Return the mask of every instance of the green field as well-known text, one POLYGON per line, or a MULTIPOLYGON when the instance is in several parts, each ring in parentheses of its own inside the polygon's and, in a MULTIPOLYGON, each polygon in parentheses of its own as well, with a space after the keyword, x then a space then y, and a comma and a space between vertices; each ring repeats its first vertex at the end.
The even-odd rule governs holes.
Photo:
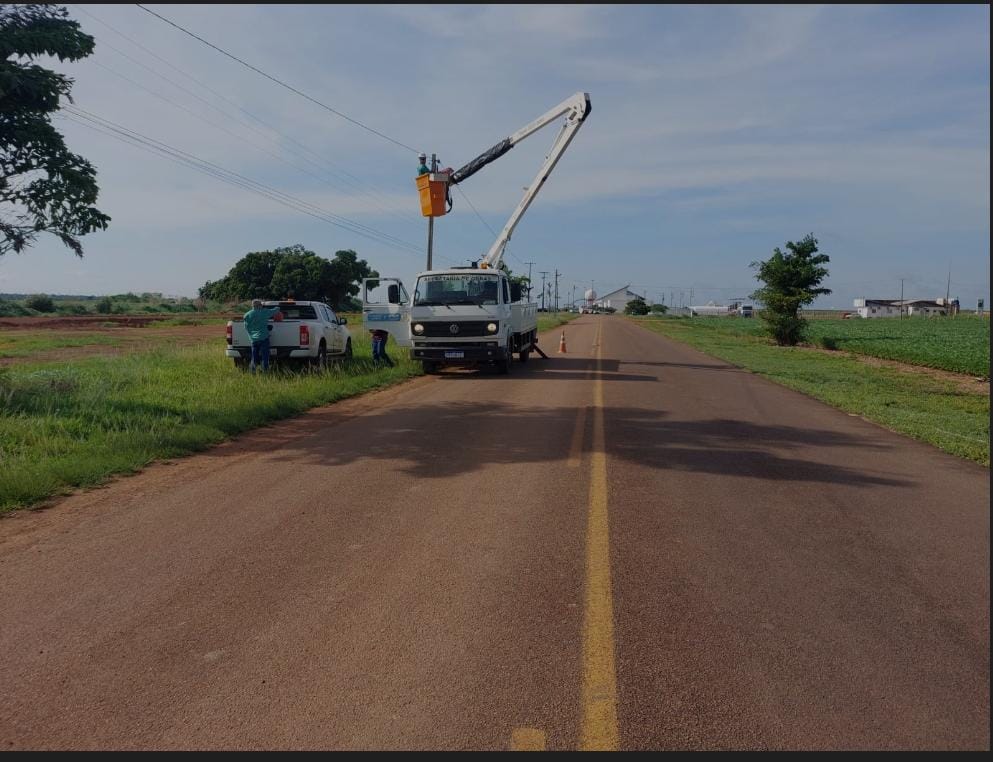
POLYGON ((934 445, 947 452, 989 465, 989 394, 966 391, 954 382, 937 379, 925 374, 891 368, 870 366, 847 352, 824 353, 801 347, 778 347, 751 332, 755 325, 745 325, 751 321, 716 318, 670 319, 630 318, 638 324, 847 411, 877 422, 888 428, 934 445))
POLYGON ((74 347, 98 345, 116 346, 120 343, 118 339, 101 334, 89 333, 66 335, 55 331, 39 332, 25 332, 9 331, 0 336, 0 357, 28 357, 33 354, 58 349, 74 347))
MULTIPOLYGON (((809 344, 981 377, 988 378, 990 366, 990 323, 989 319, 968 315, 960 315, 950 319, 909 318, 905 319, 813 319, 809 321, 809 344)), ((695 318, 656 318, 669 321, 692 321, 698 331, 710 331, 726 335, 762 338, 764 326, 762 319, 699 317, 695 318)))

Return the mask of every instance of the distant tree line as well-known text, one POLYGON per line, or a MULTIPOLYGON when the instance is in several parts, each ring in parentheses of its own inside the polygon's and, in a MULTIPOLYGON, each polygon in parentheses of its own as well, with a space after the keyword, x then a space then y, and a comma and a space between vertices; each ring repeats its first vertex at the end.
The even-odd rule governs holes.
POLYGON ((205 283, 199 290, 200 299, 221 302, 237 302, 255 298, 268 299, 282 299, 290 297, 300 300, 324 301, 337 310, 351 311, 361 309, 360 303, 354 298, 359 292, 361 279, 378 277, 379 273, 374 270, 351 249, 336 251, 332 259, 323 258, 300 244, 264 251, 250 252, 240 259, 222 279, 205 283))

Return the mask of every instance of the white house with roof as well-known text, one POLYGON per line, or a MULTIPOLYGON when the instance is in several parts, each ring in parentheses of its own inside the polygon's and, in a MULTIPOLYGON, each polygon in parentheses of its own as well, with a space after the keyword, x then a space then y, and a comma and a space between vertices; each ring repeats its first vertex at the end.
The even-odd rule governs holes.
POLYGON ((918 299, 912 300, 894 300, 868 299, 862 298, 854 300, 854 307, 861 318, 899 317, 902 313, 909 316, 917 316, 928 317, 948 314, 949 309, 956 313, 958 306, 958 300, 946 300, 942 298, 931 300, 918 299))
POLYGON ((595 305, 604 308, 614 308, 619 312, 623 312, 628 302, 636 298, 640 298, 648 302, 645 297, 637 294, 630 290, 630 283, 626 286, 604 295, 596 299, 595 305))

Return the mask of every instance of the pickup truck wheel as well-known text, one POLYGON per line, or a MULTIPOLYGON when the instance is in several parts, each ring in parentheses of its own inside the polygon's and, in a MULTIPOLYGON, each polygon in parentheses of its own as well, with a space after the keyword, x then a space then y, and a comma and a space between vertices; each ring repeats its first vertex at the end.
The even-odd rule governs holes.
POLYGON ((240 357, 233 360, 235 368, 243 371, 247 371, 249 367, 249 361, 244 358, 240 357))
POLYGON ((530 350, 526 349, 519 352, 519 359, 521 363, 526 363, 529 358, 530 350))
POLYGON ((436 362, 428 360, 422 361, 423 372, 429 375, 436 374, 438 366, 436 362))
POLYGON ((351 360, 353 357, 353 351, 352 344, 350 338, 346 342, 346 346, 344 352, 344 358, 347 360, 351 360))
POLYGON ((327 347, 323 340, 319 346, 317 355, 314 361, 315 368, 319 371, 327 370, 328 364, 327 347))

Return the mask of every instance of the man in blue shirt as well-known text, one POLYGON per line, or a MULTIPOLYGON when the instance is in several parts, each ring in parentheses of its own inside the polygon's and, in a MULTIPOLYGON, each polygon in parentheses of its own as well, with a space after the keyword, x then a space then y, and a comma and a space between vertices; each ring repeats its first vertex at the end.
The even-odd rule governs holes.
POLYGON ((252 309, 244 314, 245 327, 251 341, 251 355, 250 370, 253 374, 261 361, 263 371, 268 371, 269 367, 270 341, 268 323, 270 319, 281 320, 282 316, 278 306, 271 308, 263 308, 261 299, 255 299, 252 303, 252 309))
POLYGON ((421 152, 418 156, 419 164, 417 171, 418 176, 423 174, 427 174, 431 172, 430 168, 426 164, 427 155, 421 152))

